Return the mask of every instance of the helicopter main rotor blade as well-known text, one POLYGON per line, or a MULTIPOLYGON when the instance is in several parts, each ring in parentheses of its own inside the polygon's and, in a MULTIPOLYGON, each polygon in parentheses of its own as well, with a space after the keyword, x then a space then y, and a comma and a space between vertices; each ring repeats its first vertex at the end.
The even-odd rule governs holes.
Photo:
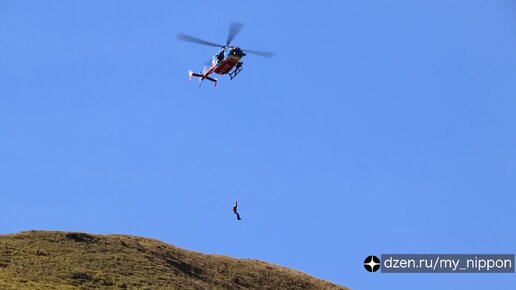
POLYGON ((189 42, 201 44, 210 46, 219 47, 223 47, 225 46, 214 43, 198 38, 188 35, 180 33, 177 36, 178 39, 189 42))
POLYGON ((234 38, 239 32, 243 26, 243 23, 237 22, 232 22, 230 25, 230 27, 227 39, 226 46, 230 46, 229 45, 232 41, 234 38))
POLYGON ((245 53, 249 53, 260 56, 270 58, 274 57, 275 53, 273 52, 264 51, 252 50, 243 49, 245 53))

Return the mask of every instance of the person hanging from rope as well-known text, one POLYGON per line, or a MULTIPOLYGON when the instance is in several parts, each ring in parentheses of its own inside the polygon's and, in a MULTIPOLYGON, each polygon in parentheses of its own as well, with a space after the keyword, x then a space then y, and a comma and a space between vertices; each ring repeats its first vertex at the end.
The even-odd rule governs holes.
POLYGON ((237 210, 238 204, 236 200, 233 207, 233 211, 235 215, 236 213, 237 219, 237 220, 241 220, 241 218, 237 210))

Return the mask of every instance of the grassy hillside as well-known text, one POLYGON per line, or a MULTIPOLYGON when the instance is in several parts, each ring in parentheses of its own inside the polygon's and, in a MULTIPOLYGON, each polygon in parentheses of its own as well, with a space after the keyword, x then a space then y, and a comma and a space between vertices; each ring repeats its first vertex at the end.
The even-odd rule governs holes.
POLYGON ((0 235, 0 289, 347 289, 322 280, 314 278, 303 273, 256 260, 238 259, 223 256, 207 255, 182 249, 151 239, 120 235, 94 235, 79 233, 33 231, 9 235, 0 235))

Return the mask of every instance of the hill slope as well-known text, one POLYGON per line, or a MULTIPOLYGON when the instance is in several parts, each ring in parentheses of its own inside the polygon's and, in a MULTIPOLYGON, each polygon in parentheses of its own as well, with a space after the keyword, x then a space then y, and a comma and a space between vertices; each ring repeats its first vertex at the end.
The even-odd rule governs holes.
POLYGON ((94 235, 79 233, 37 231, 8 235, 0 235, 0 289, 161 289, 347 289, 293 270, 256 260, 238 259, 214 255, 207 255, 182 249, 151 239, 120 235, 94 235))

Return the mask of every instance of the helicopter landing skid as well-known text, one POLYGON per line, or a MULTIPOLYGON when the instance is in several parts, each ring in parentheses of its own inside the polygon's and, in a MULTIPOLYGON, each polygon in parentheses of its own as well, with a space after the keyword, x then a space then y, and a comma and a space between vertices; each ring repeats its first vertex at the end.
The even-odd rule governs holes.
POLYGON ((229 73, 229 74, 231 80, 235 78, 242 70, 243 69, 241 64, 238 64, 233 71, 229 73))

